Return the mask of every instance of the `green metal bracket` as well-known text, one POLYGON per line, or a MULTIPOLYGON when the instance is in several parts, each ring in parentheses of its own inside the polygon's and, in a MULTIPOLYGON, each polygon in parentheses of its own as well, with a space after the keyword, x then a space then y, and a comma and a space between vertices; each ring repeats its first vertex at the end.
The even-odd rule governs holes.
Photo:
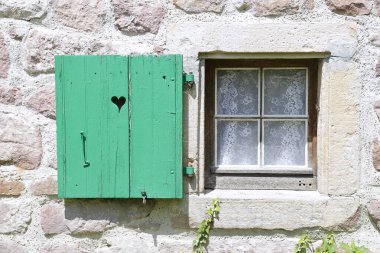
POLYGON ((194 172, 194 167, 190 166, 186 167, 184 167, 183 170, 183 174, 188 176, 189 177, 193 177, 195 173, 194 172))
POLYGON ((194 86, 195 82, 194 81, 194 76, 192 72, 188 73, 190 74, 184 73, 183 74, 183 83, 190 89, 194 86))

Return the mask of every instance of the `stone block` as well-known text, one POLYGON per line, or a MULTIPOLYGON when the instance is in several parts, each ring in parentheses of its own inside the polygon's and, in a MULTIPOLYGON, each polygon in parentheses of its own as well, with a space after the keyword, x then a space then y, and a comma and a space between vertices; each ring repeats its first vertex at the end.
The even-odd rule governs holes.
POLYGON ((244 12, 248 11, 252 12, 256 16, 271 16, 273 17, 298 13, 304 10, 310 10, 314 8, 314 0, 303 0, 299 1, 289 0, 272 0, 268 1, 250 0, 237 0, 234 5, 236 9, 240 12, 244 12))
POLYGON ((376 0, 378 1, 374 4, 376 5, 375 8, 375 12, 377 16, 380 16, 380 0, 376 0))
POLYGON ((373 165, 376 170, 380 172, 380 142, 376 140, 373 144, 372 153, 372 155, 373 165))
MULTIPOLYGON (((167 44, 166 42, 167 53, 180 53, 184 55, 185 60, 196 59, 199 53, 222 53, 226 52, 231 53, 264 53, 269 52, 273 55, 276 53, 290 53, 331 52, 331 55, 338 57, 346 57, 347 53, 340 55, 342 52, 340 45, 344 47, 348 45, 351 47, 357 45, 357 25, 350 22, 326 22, 312 23, 308 22, 286 23, 263 23, 241 22, 226 23, 220 22, 182 22, 180 23, 173 23, 168 25, 167 44), (198 31, 195 33, 189 33, 189 31, 198 31)), ((355 51, 350 49, 350 52, 355 51)))
POLYGON ((53 15, 53 19, 57 22, 66 26, 76 29, 89 32, 93 32, 101 30, 105 23, 106 15, 106 9, 104 1, 98 0, 87 0, 83 1, 69 0, 54 0, 52 3, 53 15))
POLYGON ((377 227, 377 229, 380 229, 380 200, 378 199, 373 199, 368 203, 367 210, 368 208, 368 212, 371 218, 377 227))
POLYGON ((380 98, 378 101, 377 99, 374 103, 374 109, 377 116, 380 122, 380 98))
POLYGON ((300 8, 301 7, 292 0, 271 0, 269 1, 255 1, 254 4, 254 15, 257 16, 279 16, 287 14, 293 14, 297 12, 300 8))
POLYGON ((40 87, 33 92, 26 101, 25 104, 26 106, 35 110, 45 116, 51 119, 55 119, 56 118, 55 107, 55 89, 54 85, 46 85, 48 86, 44 86, 40 87))
POLYGON ((371 40, 372 44, 379 47, 380 45, 380 34, 375 34, 377 35, 372 36, 371 40))
POLYGON ((0 17, 12 18, 14 19, 29 20, 33 19, 40 18, 46 14, 47 0, 29 0, 25 1, 19 0, 0 0, 0 17))
POLYGON ((68 231, 66 224, 65 214, 65 210, 63 206, 57 203, 50 203, 43 206, 42 205, 41 212, 41 223, 42 229, 45 234, 57 234, 64 233, 68 231))
POLYGON ((326 229, 345 230, 353 230, 357 228, 357 224, 353 222, 354 218, 358 211, 360 206, 359 199, 352 197, 339 197, 333 198, 314 192, 272 191, 247 191, 215 190, 207 194, 198 196, 196 195, 190 195, 189 202, 189 221, 190 227, 196 228, 205 217, 205 210, 210 206, 212 199, 219 197, 221 201, 219 218, 214 223, 214 228, 233 229, 277 229, 292 230, 316 227, 321 227, 326 229))
POLYGON ((39 128, 33 125, 22 118, 11 114, 4 113, 0 113, 0 164, 13 164, 24 169, 34 169, 38 167, 40 163, 42 154, 41 134, 39 128))
POLYGON ((379 77, 380 75, 380 59, 379 57, 378 62, 376 65, 376 71, 375 69, 376 73, 376 76, 379 77))
POLYGON ((209 12, 220 13, 223 11, 225 4, 225 0, 173 0, 173 4, 177 7, 189 13, 196 13, 209 12))
POLYGON ((31 212, 30 208, 29 203, 24 203, 26 202, 21 203, 18 201, 10 199, 4 199, 0 201, 0 234, 21 233, 25 232, 31 219, 31 212))
MULTIPOLYGON (((0 33, 0 78, 5 78, 8 76, 8 72, 10 64, 10 58, 8 49, 5 43, 4 37, 2 33, 0 33)), ((1 9, 1 5, 0 3, 0 7, 1 9)))
POLYGON ((161 23, 166 13, 166 9, 164 4, 160 1, 149 0, 135 1, 112 0, 112 3, 115 15, 115 25, 120 31, 132 34, 140 34, 149 32, 155 34, 158 32, 161 23))
POLYGON ((17 87, 6 85, 0 84, 0 103, 6 104, 19 105, 21 104, 22 94, 21 95, 21 90, 17 87))
POLYGON ((96 219, 92 220, 85 220, 78 218, 77 218, 70 220, 66 220, 66 225, 68 229, 71 234, 76 234, 97 233, 101 233, 114 226, 114 225, 109 222, 111 221, 105 220, 100 220, 96 219))
POLYGON ((76 234, 101 233, 118 224, 121 225, 127 225, 133 221, 133 226, 136 226, 136 221, 147 217, 153 209, 154 205, 154 201, 149 201, 146 205, 142 205, 142 201, 132 200, 126 200, 122 201, 118 200, 69 200, 64 205, 59 203, 49 203, 43 206, 41 210, 41 222, 42 228, 45 234, 61 234, 59 233, 76 234))
POLYGON ((72 36, 68 34, 59 34, 55 32, 49 30, 41 29, 31 29, 25 39, 26 51, 26 60, 25 71, 32 75, 35 75, 43 73, 53 73, 54 69, 54 55, 79 54, 86 54, 88 48, 83 47, 79 37, 72 36))
POLYGON ((366 15, 370 13, 372 7, 370 2, 367 0, 326 0, 326 3, 330 10, 333 12, 340 14, 352 16, 362 15, 366 15))
POLYGON ((305 0, 303 3, 303 5, 306 10, 310 10, 314 9, 315 5, 315 1, 313 0, 305 0))
POLYGON ((57 195, 58 187, 57 181, 56 177, 51 176, 42 180, 34 182, 31 186, 31 190, 34 195, 57 195))
POLYGON ((317 172, 318 182, 318 192, 325 194, 347 196, 354 194, 359 188, 360 184, 360 147, 359 125, 360 123, 359 116, 359 101, 361 92, 358 67, 355 63, 345 61, 338 58, 331 58, 323 62, 321 73, 321 80, 318 123, 318 135, 317 139, 318 143, 317 151, 318 155, 318 168, 317 172))
POLYGON ((24 247, 13 241, 9 239, 5 238, 1 239, 0 240, 0 253, 11 253, 9 252, 16 253, 28 253, 28 252, 24 247))
POLYGON ((21 181, 5 180, 0 177, 0 195, 13 196, 17 196, 21 194, 21 193, 25 188, 25 186, 23 182, 21 181))

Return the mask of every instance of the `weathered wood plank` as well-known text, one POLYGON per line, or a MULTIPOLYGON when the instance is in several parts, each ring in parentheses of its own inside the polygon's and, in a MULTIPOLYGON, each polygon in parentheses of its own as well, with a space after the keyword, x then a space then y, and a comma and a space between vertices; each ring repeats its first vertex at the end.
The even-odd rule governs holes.
POLYGON ((129 85, 129 57, 120 57, 116 56, 109 59, 107 67, 107 72, 113 77, 107 79, 107 82, 104 82, 104 88, 105 104, 104 108, 107 108, 108 112, 104 113, 109 116, 103 121, 108 123, 106 128, 109 135, 103 135, 108 137, 108 143, 104 146, 108 146, 108 156, 103 157, 103 161, 109 161, 109 169, 107 170, 110 179, 107 186, 109 190, 109 194, 104 194, 103 197, 108 197, 129 198, 129 176, 130 172, 129 165, 129 85), (117 105, 113 102, 117 101, 117 105), (116 101, 114 97, 118 98, 116 101))
POLYGON ((110 56, 56 56, 57 106, 58 158, 59 184, 59 197, 74 198, 84 198, 111 197, 125 198, 129 197, 129 131, 128 108, 128 57, 110 56), (111 100, 113 96, 122 97, 126 99, 124 106, 120 110, 111 100), (88 166, 83 166, 86 161, 90 162, 88 166))
POLYGON ((182 60, 181 56, 175 55, 168 55, 159 57, 153 56, 141 56, 131 57, 131 170, 131 197, 140 198, 145 191, 148 198, 182 198, 182 161, 181 163, 182 149, 182 60))

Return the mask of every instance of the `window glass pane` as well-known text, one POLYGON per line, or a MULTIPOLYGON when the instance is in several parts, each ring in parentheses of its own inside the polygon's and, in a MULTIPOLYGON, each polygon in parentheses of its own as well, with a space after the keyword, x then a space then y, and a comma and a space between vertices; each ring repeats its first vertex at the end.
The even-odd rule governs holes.
POLYGON ((306 159, 305 147, 306 143, 306 120, 288 120, 290 121, 282 120, 264 120, 263 132, 264 150, 264 165, 294 165, 298 166, 305 165, 306 159))
POLYGON ((258 108, 259 100, 258 96, 259 92, 259 70, 217 70, 217 115, 258 115, 259 110, 258 108))
POLYGON ((217 165, 257 165, 258 163, 258 125, 258 121, 241 121, 219 120, 217 123, 217 165))
POLYGON ((264 69, 264 115, 305 115, 306 113, 307 94, 306 90, 307 86, 307 75, 306 69, 264 69))

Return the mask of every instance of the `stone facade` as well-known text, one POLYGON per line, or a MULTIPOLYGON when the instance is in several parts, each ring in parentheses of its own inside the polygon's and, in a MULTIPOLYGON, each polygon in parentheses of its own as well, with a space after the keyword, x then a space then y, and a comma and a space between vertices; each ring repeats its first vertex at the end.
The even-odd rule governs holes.
POLYGON ((111 253, 116 252, 191 252, 195 229, 203 219, 205 210, 214 198, 221 197, 221 212, 215 224, 208 248, 210 252, 242 252, 283 253, 292 252, 299 237, 306 231, 316 238, 327 230, 338 231, 338 241, 355 241, 367 246, 373 253, 380 252, 380 67, 380 1, 370 0, 159 0, 86 0, 82 1, 64 0, 0 0, 0 253, 79 252, 111 253), (149 200, 145 206, 140 199, 57 199, 57 176, 54 71, 54 55, 75 54, 157 54, 180 53, 184 58, 184 71, 195 73, 196 87, 184 92, 183 116, 184 166, 189 160, 195 167, 196 177, 183 180, 186 197, 182 200, 149 200), (267 58, 320 58, 317 191, 260 191, 218 190, 204 192, 204 104, 205 99, 203 74, 206 57, 267 58))

